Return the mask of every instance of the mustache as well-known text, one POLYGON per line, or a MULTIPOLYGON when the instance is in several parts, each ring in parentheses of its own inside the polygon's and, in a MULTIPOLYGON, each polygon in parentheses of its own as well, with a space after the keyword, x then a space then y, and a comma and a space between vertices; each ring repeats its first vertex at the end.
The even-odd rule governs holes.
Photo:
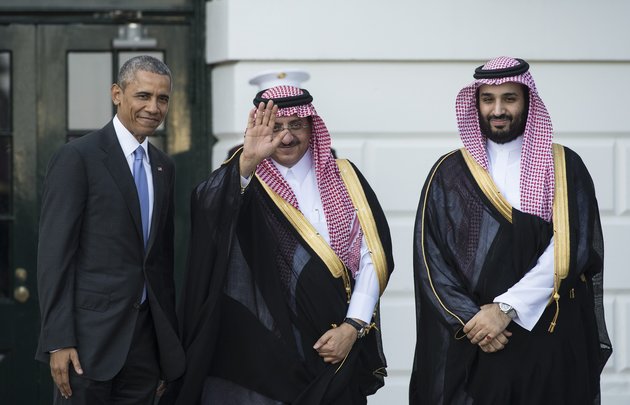
POLYGON ((511 115, 503 114, 499 115, 492 115, 488 116, 488 120, 496 119, 501 120, 509 120, 511 121, 513 119, 511 115))
POLYGON ((299 144, 299 141, 293 140, 288 144, 280 143, 279 147, 283 147, 288 148, 295 146, 299 144))

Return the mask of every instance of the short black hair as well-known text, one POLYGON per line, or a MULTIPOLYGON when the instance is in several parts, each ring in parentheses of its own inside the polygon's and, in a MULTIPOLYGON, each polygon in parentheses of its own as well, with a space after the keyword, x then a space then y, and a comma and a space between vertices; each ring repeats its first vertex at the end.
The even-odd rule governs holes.
POLYGON ((128 83, 134 80, 136 72, 141 71, 145 71, 161 75, 167 75, 172 86, 172 78, 171 71, 165 63, 154 57, 147 55, 139 55, 128 60, 123 64, 118 73, 117 83, 123 91, 128 83))

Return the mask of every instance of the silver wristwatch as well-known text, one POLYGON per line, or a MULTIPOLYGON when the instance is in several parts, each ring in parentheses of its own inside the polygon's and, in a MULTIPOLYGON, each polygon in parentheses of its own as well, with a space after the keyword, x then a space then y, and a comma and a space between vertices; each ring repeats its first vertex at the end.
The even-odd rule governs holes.
POLYGON ((516 316, 516 310, 510 305, 506 303, 499 302, 498 305, 500 310, 507 315, 510 319, 514 319, 516 316))

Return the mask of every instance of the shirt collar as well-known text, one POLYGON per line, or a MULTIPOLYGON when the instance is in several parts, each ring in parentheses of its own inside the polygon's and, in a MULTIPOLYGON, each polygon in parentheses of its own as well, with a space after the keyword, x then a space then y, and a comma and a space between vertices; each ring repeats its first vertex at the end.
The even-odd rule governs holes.
POLYGON ((301 184, 311 169, 313 164, 311 151, 310 147, 303 156, 294 166, 290 168, 286 167, 271 159, 276 167, 280 172, 282 176, 286 178, 288 171, 291 170, 298 181, 299 181, 301 184))
POLYGON ((149 163, 148 144, 148 136, 141 145, 137 140, 131 133, 122 123, 116 115, 113 119, 113 123, 116 135, 125 157, 132 155, 138 146, 142 146, 145 152, 145 157, 149 163))
POLYGON ((511 161, 515 159, 520 159, 523 141, 523 136, 520 136, 515 139, 509 142, 502 144, 497 143, 489 139, 488 138, 486 144, 488 156, 490 160, 494 160, 498 155, 508 154, 508 161, 511 161))

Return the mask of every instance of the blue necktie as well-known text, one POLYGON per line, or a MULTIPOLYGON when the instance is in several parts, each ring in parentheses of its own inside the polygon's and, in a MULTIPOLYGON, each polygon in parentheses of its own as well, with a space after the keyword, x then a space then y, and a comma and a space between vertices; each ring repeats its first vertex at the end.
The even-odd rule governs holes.
POLYGON ((133 174, 138 194, 140 205, 142 224, 142 228, 144 240, 144 246, 146 247, 148 240, 149 214, 149 197, 148 184, 143 162, 143 158, 145 153, 143 148, 140 145, 134 152, 133 174))
MULTIPOLYGON (((142 227, 144 243, 144 247, 146 248, 148 240, 149 220, 149 198, 148 183, 145 170, 144 168, 143 159, 145 152, 142 146, 139 146, 134 152, 133 175, 137 190, 140 204, 142 227)), ((141 303, 145 301, 146 297, 146 282, 142 294, 141 303)))

